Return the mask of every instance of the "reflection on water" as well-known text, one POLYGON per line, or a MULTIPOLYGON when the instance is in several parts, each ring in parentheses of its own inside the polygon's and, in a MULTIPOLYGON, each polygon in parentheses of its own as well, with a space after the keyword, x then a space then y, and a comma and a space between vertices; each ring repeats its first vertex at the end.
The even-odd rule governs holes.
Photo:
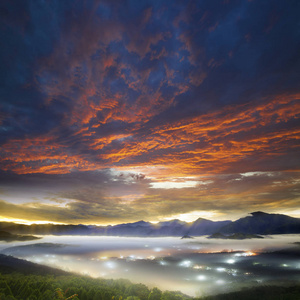
POLYGON ((277 251, 298 245, 292 243, 300 241, 300 235, 274 235, 263 239, 256 239, 239 241, 233 240, 218 240, 201 237, 193 239, 183 239, 173 237, 153 238, 131 238, 118 237, 46 236, 38 242, 34 241, 30 242, 0 243, 0 249, 2 253, 9 254, 38 263, 96 277, 113 278, 127 278, 134 282, 146 283, 149 287, 156 286, 163 290, 179 290, 192 296, 230 291, 241 287, 276 282, 300 280, 300 260, 299 251, 277 251))

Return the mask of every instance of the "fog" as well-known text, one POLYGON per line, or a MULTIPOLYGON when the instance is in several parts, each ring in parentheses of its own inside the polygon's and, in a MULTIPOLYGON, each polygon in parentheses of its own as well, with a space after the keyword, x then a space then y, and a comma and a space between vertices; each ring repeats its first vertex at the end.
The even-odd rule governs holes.
POLYGON ((0 252, 37 263, 95 277, 110 278, 125 278, 137 283, 143 283, 150 287, 157 287, 163 290, 179 290, 191 296, 198 296, 231 291, 244 287, 255 286, 263 284, 288 284, 300 280, 300 265, 299 244, 294 244, 300 241, 300 235, 273 235, 260 239, 238 240, 229 240, 209 239, 202 237, 191 239, 183 239, 171 237, 153 238, 140 238, 85 236, 44 236, 39 241, 6 243, 1 241, 0 252))

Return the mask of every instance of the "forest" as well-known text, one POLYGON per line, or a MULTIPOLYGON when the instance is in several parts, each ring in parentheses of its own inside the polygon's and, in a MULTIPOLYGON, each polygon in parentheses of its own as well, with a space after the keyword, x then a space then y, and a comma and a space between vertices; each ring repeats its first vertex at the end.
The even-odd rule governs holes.
POLYGON ((186 300, 190 298, 179 292, 171 292, 167 291, 163 292, 156 288, 150 289, 145 284, 134 284, 125 279, 114 280, 94 279, 86 276, 68 275, 64 276, 46 275, 27 275, 13 272, 12 274, 0 274, 0 300, 7 299, 8 300, 17 299, 28 299, 33 300, 42 299, 44 300, 61 299, 100 300, 119 300, 123 299, 128 300, 186 300))
POLYGON ((295 283, 289 286, 259 286, 229 293, 214 295, 200 295, 195 298, 186 295, 178 291, 162 291, 156 287, 150 288, 143 284, 139 283, 133 283, 126 279, 112 279, 94 278, 67 272, 13 257, 0 254, 0 300, 65 300, 69 299, 80 300, 232 300, 236 299, 251 300, 289 300, 300 299, 300 283, 295 283))
MULTIPOLYGON (((43 299, 44 300, 64 300, 68 299, 81 300, 187 300, 192 298, 183 294, 180 292, 162 291, 155 287, 150 290, 145 284, 134 284, 125 279, 112 280, 100 279, 95 279, 85 276, 73 275, 47 275, 25 274, 14 272, 0 275, 0 300, 12 300, 16 299, 33 300, 43 299)), ((300 299, 300 284, 287 287, 273 286, 263 286, 234 292, 226 294, 213 295, 194 298, 194 300, 232 300, 237 299, 250 300, 254 299, 269 300, 289 300, 300 299)))

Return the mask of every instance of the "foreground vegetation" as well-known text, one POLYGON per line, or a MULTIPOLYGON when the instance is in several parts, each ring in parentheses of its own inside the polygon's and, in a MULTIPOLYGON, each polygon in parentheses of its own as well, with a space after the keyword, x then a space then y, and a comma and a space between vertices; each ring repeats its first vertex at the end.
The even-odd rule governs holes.
MULTIPOLYGON (((134 284, 125 279, 114 280, 94 279, 89 277, 73 275, 62 275, 58 276, 52 275, 27 275, 15 272, 8 274, 0 274, 0 300, 7 300, 21 299, 32 300, 36 300, 40 299, 47 300, 59 299, 90 300, 187 300, 191 298, 179 292, 171 292, 167 291, 163 292, 156 288, 150 289, 146 286, 142 284, 134 284)), ((300 299, 300 285, 289 287, 270 286, 260 287, 225 294, 196 298, 203 300, 232 300, 236 299, 251 300, 255 299, 268 300, 289 300, 300 299)))
POLYGON ((225 294, 219 294, 217 295, 198 298, 200 300, 300 300, 300 284, 292 286, 287 287, 281 286, 263 286, 251 288, 244 289, 240 291, 233 292, 225 294))
MULTIPOLYGON (((90 277, 77 275, 60 270, 36 264, 9 256, 0 254, 0 300, 12 300, 16 299, 33 300, 65 300, 69 299, 80 300, 188 300, 192 298, 179 292, 162 291, 157 288, 149 289, 145 284, 134 284, 125 279, 114 280, 100 279, 94 279, 90 277)), ((194 300, 264 300, 289 300, 300 299, 300 283, 293 286, 262 286, 229 293, 203 297, 194 300)))
POLYGON ((117 300, 121 299, 134 300, 186 300, 190 298, 179 292, 171 292, 167 291, 163 292, 156 288, 150 289, 146 286, 142 284, 133 284, 129 281, 124 279, 114 280, 94 279, 89 277, 73 275, 62 276, 46 275, 27 275, 15 272, 10 274, 0 274, 0 300, 9 299, 28 299, 32 300, 41 299, 45 300, 64 299, 71 297, 75 300, 77 299, 84 300, 117 300))

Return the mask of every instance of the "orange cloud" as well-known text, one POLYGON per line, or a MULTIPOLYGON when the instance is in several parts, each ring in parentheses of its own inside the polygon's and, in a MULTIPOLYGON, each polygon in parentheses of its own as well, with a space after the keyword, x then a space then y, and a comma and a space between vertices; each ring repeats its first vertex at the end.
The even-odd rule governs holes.
MULTIPOLYGON (((231 106, 215 112, 184 120, 151 128, 149 128, 149 134, 138 136, 138 130, 147 124, 145 120, 135 119, 141 122, 126 133, 112 133, 106 136, 101 136, 101 131, 95 131, 99 125, 93 129, 88 127, 84 118, 82 120, 82 126, 70 139, 75 138, 81 140, 83 152, 71 151, 67 141, 57 140, 55 132, 42 137, 11 140, 2 146, 1 154, 4 159, 2 163, 4 170, 11 170, 17 173, 68 173, 71 169, 86 170, 92 170, 111 167, 125 168, 153 166, 164 166, 164 171, 160 170, 161 174, 172 172, 176 176, 192 174, 215 174, 232 170, 234 164, 238 164, 242 170, 250 170, 254 166, 246 162, 255 160, 260 161, 264 159, 275 159, 297 148, 300 134, 300 127, 284 126, 289 122, 298 119, 300 114, 299 95, 278 97, 264 104, 231 106)), ((93 116, 101 106, 90 106, 86 103, 88 107, 86 111, 92 111, 93 116)), ((116 116, 113 109, 110 118, 120 119, 122 115, 116 116)), ((151 175, 152 170, 146 172, 151 175)), ((287 170, 292 169, 287 165, 287 170)), ((125 116, 124 121, 128 120, 125 116)))

